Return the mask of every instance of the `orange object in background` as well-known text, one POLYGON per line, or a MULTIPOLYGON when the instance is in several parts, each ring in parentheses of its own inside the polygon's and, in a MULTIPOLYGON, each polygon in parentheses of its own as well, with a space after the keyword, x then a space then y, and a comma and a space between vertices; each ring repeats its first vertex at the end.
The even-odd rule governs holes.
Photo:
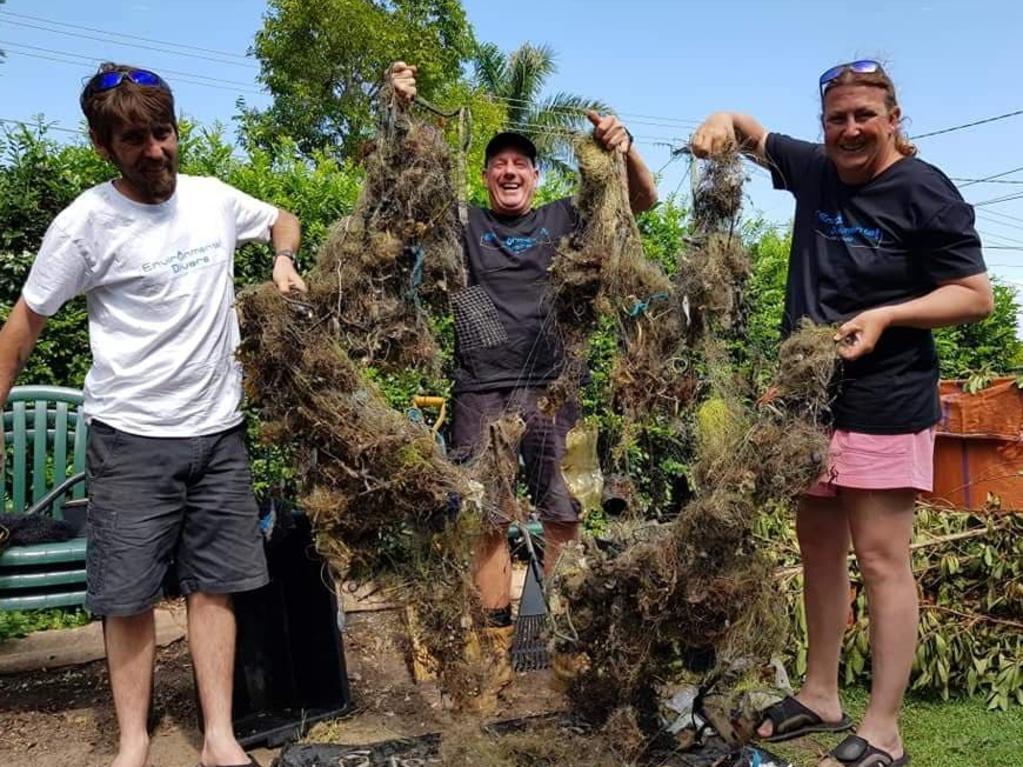
POLYGON ((935 457, 934 491, 924 496, 938 505, 979 511, 988 506, 989 499, 996 499, 994 507, 1004 510, 1023 511, 1023 393, 1012 378, 997 379, 987 388, 974 394, 965 394, 960 381, 942 381, 940 385, 942 419, 937 426, 935 457))

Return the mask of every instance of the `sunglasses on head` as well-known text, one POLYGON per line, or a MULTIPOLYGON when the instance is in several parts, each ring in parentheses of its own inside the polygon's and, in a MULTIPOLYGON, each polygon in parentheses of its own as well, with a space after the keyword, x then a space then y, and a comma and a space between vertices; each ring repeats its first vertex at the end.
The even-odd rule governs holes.
POLYGON ((819 85, 822 96, 827 85, 836 79, 847 70, 857 74, 867 74, 879 72, 884 72, 880 63, 874 60, 864 59, 845 63, 832 67, 825 71, 819 78, 819 85))
POLYGON ((141 69, 132 69, 127 71, 115 70, 100 72, 92 77, 83 91, 81 99, 83 107, 87 98, 95 94, 107 91, 117 87, 127 80, 137 85, 145 87, 154 87, 169 91, 169 87, 160 76, 150 71, 141 69))

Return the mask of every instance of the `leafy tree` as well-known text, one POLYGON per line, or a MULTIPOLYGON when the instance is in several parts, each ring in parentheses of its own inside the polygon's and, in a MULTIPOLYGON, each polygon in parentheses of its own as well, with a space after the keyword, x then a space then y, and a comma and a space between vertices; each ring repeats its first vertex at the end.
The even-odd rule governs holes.
POLYGON ((267 110, 247 109, 242 102, 241 127, 247 141, 268 148, 281 136, 291 137, 305 155, 320 149, 354 157, 360 143, 372 137, 375 124, 373 101, 380 87, 386 67, 395 59, 417 64, 420 94, 434 100, 461 77, 462 66, 470 60, 476 44, 460 0, 270 0, 262 29, 257 33, 252 50, 261 63, 261 80, 269 89, 275 101, 267 110))
POLYGON ((1016 290, 994 278, 995 305, 991 316, 978 323, 943 328, 934 332, 941 364, 942 377, 954 379, 968 378, 974 374, 989 376, 1009 373, 1023 365, 1023 344, 1017 334, 1017 319, 1020 307, 1016 290))
POLYGON ((535 46, 527 43, 508 54, 503 53, 494 43, 484 43, 479 46, 475 60, 475 79, 480 88, 494 99, 505 105, 507 116, 507 127, 530 137, 537 146, 543 165, 564 170, 569 169, 571 156, 570 133, 574 130, 584 130, 589 125, 583 113, 587 109, 605 112, 609 110, 602 102, 567 93, 560 92, 546 98, 541 97, 548 78, 557 71, 554 49, 546 45, 535 46))

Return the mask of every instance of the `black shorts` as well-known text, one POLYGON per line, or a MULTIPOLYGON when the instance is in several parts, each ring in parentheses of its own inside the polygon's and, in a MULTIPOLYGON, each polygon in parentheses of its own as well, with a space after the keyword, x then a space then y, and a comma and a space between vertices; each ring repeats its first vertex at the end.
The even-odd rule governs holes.
POLYGON ((538 401, 545 393, 543 386, 475 392, 460 392, 455 395, 452 438, 452 459, 458 461, 468 460, 479 451, 486 427, 504 413, 518 412, 527 426, 520 447, 528 490, 541 519, 550 522, 578 522, 581 505, 571 494, 561 472, 561 466, 566 450, 566 435, 578 420, 578 405, 574 402, 566 403, 552 418, 539 410, 538 401))
POLYGON ((232 593, 256 589, 268 582, 257 504, 253 495, 243 425, 216 434, 187 438, 155 438, 130 434, 93 420, 89 430, 86 467, 88 477, 87 570, 86 608, 94 614, 121 617, 145 611, 161 599, 164 580, 173 565, 181 593, 232 593))

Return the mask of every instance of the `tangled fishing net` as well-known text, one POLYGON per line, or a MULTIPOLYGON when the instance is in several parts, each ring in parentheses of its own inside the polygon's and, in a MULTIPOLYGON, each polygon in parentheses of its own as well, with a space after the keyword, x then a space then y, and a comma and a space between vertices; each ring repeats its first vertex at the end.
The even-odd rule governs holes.
POLYGON ((491 509, 514 503, 514 464, 507 451, 517 450, 513 424, 502 424, 500 444, 488 444, 477 463, 463 467, 448 461, 430 429, 392 408, 368 372, 368 367, 431 369, 438 355, 425 309, 446 310, 449 295, 465 285, 450 151, 441 134, 429 124, 413 123, 392 111, 367 162, 366 183, 351 215, 337 226, 322 248, 307 281, 310 292, 300 300, 281 296, 269 283, 239 296, 239 313, 243 340, 238 353, 245 367, 247 396, 261 413, 263 440, 293 444, 305 491, 299 502, 313 523, 317 550, 324 556, 336 580, 373 576, 382 579, 415 610, 424 646, 434 660, 442 685, 458 702, 470 702, 487 685, 488 664, 466 648, 478 648, 479 600, 471 575, 472 550, 491 509))
POLYGON ((612 376, 614 404, 632 422, 657 410, 673 409, 692 398, 694 381, 678 373, 676 364, 681 350, 682 329, 677 314, 671 309, 674 288, 661 266, 645 257, 639 230, 630 207, 624 158, 620 153, 606 150, 590 136, 577 138, 574 145, 581 178, 577 201, 582 221, 579 229, 563 241, 551 265, 551 281, 559 328, 565 339, 567 362, 564 374, 548 388, 548 398, 555 406, 574 395, 586 364, 586 341, 604 318, 614 323, 621 348, 612 376))
MULTIPOLYGON (((573 658, 578 673, 570 679, 568 693, 574 708, 595 723, 630 716, 648 739, 662 732, 659 703, 664 683, 678 677, 688 662, 712 667, 711 679, 727 679, 730 669, 757 659, 765 663, 779 648, 784 629, 771 576, 774 564, 753 538, 754 524, 764 506, 788 501, 824 473, 827 450, 827 412, 836 360, 832 329, 805 325, 781 347, 772 401, 754 410, 736 381, 728 356, 715 334, 734 322, 749 264, 740 239, 733 229, 743 179, 734 157, 712 165, 696 196, 694 233, 675 280, 675 302, 704 358, 706 397, 697 411, 698 459, 693 472, 699 493, 670 524, 644 526, 641 533, 615 545, 589 540, 564 551, 551 588, 559 599, 553 618, 556 651, 573 658)), ((748 737, 752 726, 729 730, 738 739, 748 737)))

